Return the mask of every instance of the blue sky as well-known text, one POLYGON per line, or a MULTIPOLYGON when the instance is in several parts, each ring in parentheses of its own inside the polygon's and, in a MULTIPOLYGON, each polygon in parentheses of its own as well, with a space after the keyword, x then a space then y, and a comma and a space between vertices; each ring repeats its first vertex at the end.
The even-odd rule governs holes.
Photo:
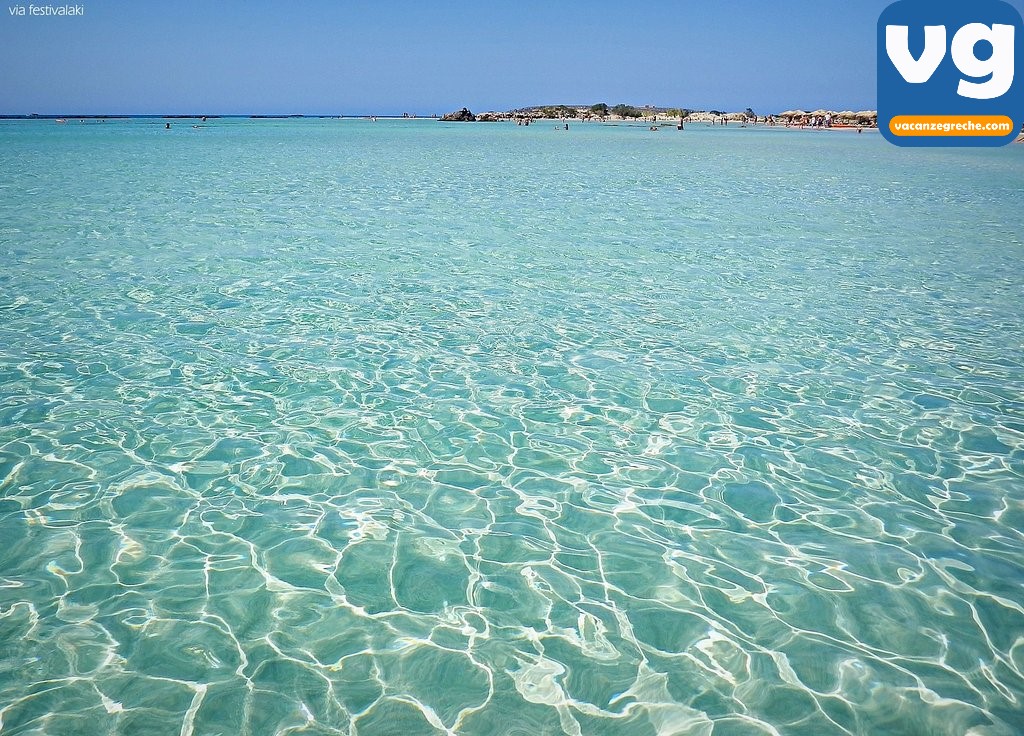
POLYGON ((406 2, 255 0, 166 1, 80 0, 86 15, 74 18, 12 17, 7 8, 29 2, 6 0, 0 6, 0 113, 174 113, 439 114, 465 105, 476 111, 552 103, 626 103, 775 112, 790 108, 873 108, 875 104, 875 23, 890 0, 733 0, 666 0, 570 3, 553 0, 406 2))

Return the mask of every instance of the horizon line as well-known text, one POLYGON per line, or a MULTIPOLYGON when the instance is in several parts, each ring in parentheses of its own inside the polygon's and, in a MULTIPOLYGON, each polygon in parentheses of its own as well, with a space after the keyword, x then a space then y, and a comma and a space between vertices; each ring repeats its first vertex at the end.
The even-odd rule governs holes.
MULTIPOLYGON (((173 112, 149 113, 98 112, 88 113, 54 112, 34 113, 0 113, 0 119, 40 119, 63 118, 94 119, 106 118, 110 119, 123 118, 220 118, 354 118, 373 117, 407 119, 438 118, 447 113, 432 113, 428 114, 407 112, 399 113, 361 112, 356 113, 272 112, 236 112, 226 113, 204 112, 191 113, 173 112)), ((494 112, 504 114, 513 114, 517 112, 547 108, 562 107, 577 109, 591 106, 587 105, 543 104, 526 106, 504 110, 481 110, 481 112, 494 112)), ((730 115, 730 111, 719 108, 699 109, 684 107, 640 106, 630 106, 640 110, 649 110, 657 113, 681 109, 694 113, 723 112, 730 115)), ((819 108, 829 110, 832 108, 819 108)), ((731 112, 743 112, 738 110, 731 112)))

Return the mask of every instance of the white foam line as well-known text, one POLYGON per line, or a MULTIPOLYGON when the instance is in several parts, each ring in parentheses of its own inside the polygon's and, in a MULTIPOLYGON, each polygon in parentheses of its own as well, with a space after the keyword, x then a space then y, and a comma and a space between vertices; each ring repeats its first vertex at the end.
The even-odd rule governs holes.
POLYGON ((207 685, 203 683, 196 684, 190 683, 195 692, 191 705, 185 714, 183 723, 180 732, 180 736, 192 736, 194 725, 194 719, 205 697, 207 690, 207 685))

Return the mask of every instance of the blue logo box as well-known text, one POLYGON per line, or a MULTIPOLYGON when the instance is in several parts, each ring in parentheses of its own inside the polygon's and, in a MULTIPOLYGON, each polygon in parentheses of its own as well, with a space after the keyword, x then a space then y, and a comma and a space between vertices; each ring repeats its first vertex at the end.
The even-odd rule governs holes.
POLYGON ((1002 0, 899 0, 882 12, 877 27, 879 129, 890 142, 902 146, 1002 146, 1016 139, 1024 119, 1024 26, 1019 11, 1002 0))

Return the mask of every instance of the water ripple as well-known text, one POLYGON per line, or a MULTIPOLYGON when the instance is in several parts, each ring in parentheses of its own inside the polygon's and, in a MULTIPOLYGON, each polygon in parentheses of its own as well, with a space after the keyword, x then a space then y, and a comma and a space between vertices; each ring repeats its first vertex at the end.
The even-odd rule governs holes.
POLYGON ((1024 182, 1019 150, 927 152, 912 160, 872 137, 738 131, 651 137, 629 129, 580 128, 572 138, 533 130, 390 123, 233 121, 172 141, 137 121, 56 131, 37 123, 2 127, 4 171, 33 185, 0 201, 0 251, 6 260, 0 314, 0 733, 349 734, 1015 734, 1024 726, 1024 368, 1019 191, 1024 182))

